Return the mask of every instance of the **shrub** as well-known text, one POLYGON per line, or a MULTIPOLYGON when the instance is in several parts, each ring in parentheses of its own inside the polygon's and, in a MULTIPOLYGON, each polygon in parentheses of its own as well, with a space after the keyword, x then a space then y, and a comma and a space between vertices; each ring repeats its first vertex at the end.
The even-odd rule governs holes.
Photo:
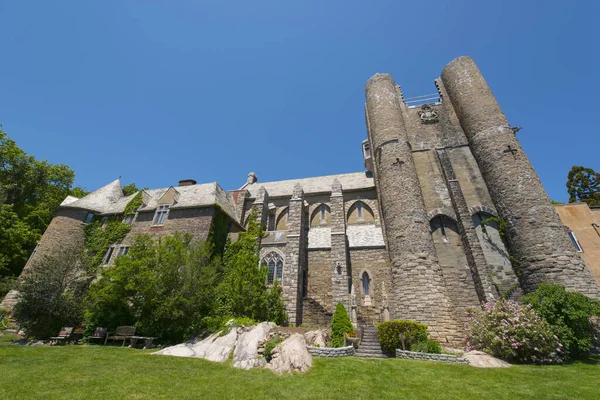
POLYGON ((416 322, 404 320, 392 320, 384 322, 378 324, 378 338, 383 352, 390 354, 395 354, 395 350, 398 349, 406 350, 410 348, 413 343, 426 342, 428 338, 427 333, 427 326, 416 322))
POLYGON ((274 348, 280 343, 283 341, 281 337, 277 334, 265 344, 264 353, 263 353, 265 358, 267 362, 270 362, 272 357, 271 358, 271 353, 274 348))
POLYGON ((591 320, 594 316, 600 316, 600 302, 590 298, 578 292, 567 292, 564 287, 554 284, 541 284, 537 290, 523 297, 523 303, 531 305, 535 311, 549 323, 552 330, 562 344, 567 355, 575 356, 589 351, 594 345, 595 329, 591 320))
POLYGON ((347 333, 354 333, 354 330, 345 308, 342 303, 338 303, 335 310, 332 321, 332 347, 342 347, 344 344, 344 335, 347 333))
POLYGON ((0 330, 6 329, 8 326, 9 325, 8 314, 7 312, 4 308, 0 307, 0 330))
POLYGON ((442 348, 440 343, 435 340, 431 339, 426 340, 413 343, 410 346, 410 351, 437 354, 442 354, 442 348))
POLYGON ((546 321, 535 312, 531 306, 522 306, 510 301, 502 299, 494 304, 490 302, 485 303, 481 309, 475 310, 469 310, 467 318, 466 350, 469 351, 474 349, 484 351, 496 357, 513 362, 549 363, 561 361, 562 346, 546 321))
POLYGON ((13 309, 12 314, 19 324, 24 327, 28 335, 43 339, 56 335, 62 326, 75 326, 80 325, 83 318, 82 300, 88 285, 88 280, 81 274, 79 255, 65 251, 44 257, 18 285, 19 295, 19 300, 13 309))
POLYGON ((18 280, 14 277, 0 277, 0 298, 2 298, 11 290, 16 287, 17 281, 18 280))

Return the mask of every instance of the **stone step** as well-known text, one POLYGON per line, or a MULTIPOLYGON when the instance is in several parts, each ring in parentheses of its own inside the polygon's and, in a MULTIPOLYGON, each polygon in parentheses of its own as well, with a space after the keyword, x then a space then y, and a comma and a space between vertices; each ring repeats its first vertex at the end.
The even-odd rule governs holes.
POLYGON ((380 350, 382 349, 357 349, 355 352, 355 354, 382 354, 384 353, 380 350))
POLYGON ((368 349, 366 348, 373 349, 381 349, 381 348, 380 344, 369 344, 361 343, 359 347, 359 348, 364 349, 362 348, 368 349))

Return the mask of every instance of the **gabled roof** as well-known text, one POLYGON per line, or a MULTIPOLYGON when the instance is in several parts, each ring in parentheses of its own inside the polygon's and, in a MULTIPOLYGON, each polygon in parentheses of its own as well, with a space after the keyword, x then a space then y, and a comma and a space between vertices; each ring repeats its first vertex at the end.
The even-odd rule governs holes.
POLYGON ((244 186, 250 193, 251 198, 257 198, 259 189, 264 186, 270 198, 275 197, 291 197, 293 193, 295 185, 299 183, 303 190, 305 195, 308 194, 331 193, 333 184, 336 179, 341 184, 343 191, 367 189, 375 188, 374 181, 371 174, 366 172, 361 172, 315 177, 269 182, 255 182, 244 186))

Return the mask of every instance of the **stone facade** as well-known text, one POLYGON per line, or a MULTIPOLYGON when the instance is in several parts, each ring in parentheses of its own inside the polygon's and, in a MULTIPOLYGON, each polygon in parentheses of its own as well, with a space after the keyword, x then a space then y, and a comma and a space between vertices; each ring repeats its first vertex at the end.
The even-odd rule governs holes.
MULTIPOLYGON (((515 299, 544 282, 555 282, 599 299, 600 288, 562 225, 566 224, 577 230, 585 228, 577 222, 562 223, 507 120, 472 59, 463 56, 449 63, 435 82, 437 94, 418 100, 406 99, 390 75, 376 74, 366 83, 366 117, 367 139, 361 143, 367 171, 263 183, 251 172, 243 186, 227 193, 215 183, 197 185, 187 180, 175 187, 142 191, 143 203, 132 222, 131 232, 120 246, 127 246, 137 233, 161 235, 187 231, 198 240, 205 240, 217 210, 229 216, 231 240, 245 227, 252 210, 267 232, 261 243, 261 258, 282 260, 282 294, 291 325, 329 325, 337 303, 344 304, 354 325, 369 326, 390 319, 408 319, 427 324, 433 337, 445 344, 458 344, 463 334, 465 310, 503 295, 515 299), (507 221, 510 253, 503 242, 499 224, 485 220, 495 216, 507 221), (165 207, 169 210, 161 223, 159 215, 165 207), (518 262, 513 268, 511 254, 518 262)), ((83 239, 82 227, 88 213, 106 216, 122 213, 132 196, 124 197, 118 180, 81 199, 66 198, 23 273, 34 265, 36 258, 64 247, 80 250, 83 239)), ((592 225, 582 235, 585 261, 594 266, 592 225)), ((565 207, 563 218, 570 219, 565 207)))

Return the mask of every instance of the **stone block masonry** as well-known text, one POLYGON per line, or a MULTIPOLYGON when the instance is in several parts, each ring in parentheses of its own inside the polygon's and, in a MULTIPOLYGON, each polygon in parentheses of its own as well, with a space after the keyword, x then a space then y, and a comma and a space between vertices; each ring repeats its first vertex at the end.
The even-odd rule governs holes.
POLYGON ((406 351, 398 349, 396 351, 396 357, 399 358, 414 360, 429 361, 448 363, 462 364, 467 365, 469 364, 467 360, 463 358, 458 357, 454 355, 426 353, 406 351))
POLYGON ((312 356, 334 358, 341 357, 354 356, 354 347, 350 346, 339 348, 332 348, 322 347, 308 346, 307 348, 309 352, 312 356))

